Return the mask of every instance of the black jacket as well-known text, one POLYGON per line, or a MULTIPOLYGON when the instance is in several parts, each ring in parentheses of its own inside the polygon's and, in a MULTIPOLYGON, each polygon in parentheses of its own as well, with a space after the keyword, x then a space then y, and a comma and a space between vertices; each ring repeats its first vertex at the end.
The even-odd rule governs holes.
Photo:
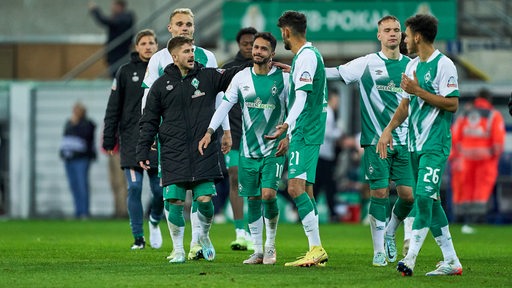
POLYGON ((94 137, 96 125, 93 121, 87 118, 82 118, 79 122, 75 124, 69 120, 65 124, 63 135, 59 150, 61 158, 64 160, 70 160, 82 158, 86 158, 90 160, 96 159, 96 149, 94 143, 94 137))
MULTIPOLYGON (((136 159, 136 148, 138 140, 139 126, 138 124, 141 116, 141 103, 144 89, 141 86, 148 63, 141 60, 137 52, 131 53, 131 62, 124 65, 118 70, 114 81, 105 114, 102 146, 106 150, 112 150, 115 146, 119 135, 120 148, 121 168, 140 168, 136 159)), ((152 168, 157 168, 157 153, 154 151, 149 155, 152 168)))
POLYGON ((162 172, 162 185, 166 186, 177 183, 194 182, 205 180, 211 181, 222 177, 219 161, 220 152, 216 132, 212 136, 212 141, 201 157, 198 151, 198 144, 206 132, 210 121, 215 111, 215 100, 218 92, 225 91, 234 75, 244 67, 237 67, 225 70, 213 68, 207 68, 196 62, 194 69, 183 78, 179 69, 175 64, 171 64, 166 67, 162 76, 156 80, 150 89, 143 115, 140 121, 140 131, 137 149, 137 161, 144 161, 148 159, 148 154, 154 138, 158 134, 161 151, 160 157, 162 172))
MULTIPOLYGON (((240 145, 242 133, 242 112, 240 104, 236 103, 229 112, 229 118, 231 134, 233 143, 232 148, 238 150, 240 145)), ((238 52, 234 59, 224 64, 221 68, 229 68, 242 65, 246 65, 252 62, 252 58, 244 58, 240 52, 238 52)))

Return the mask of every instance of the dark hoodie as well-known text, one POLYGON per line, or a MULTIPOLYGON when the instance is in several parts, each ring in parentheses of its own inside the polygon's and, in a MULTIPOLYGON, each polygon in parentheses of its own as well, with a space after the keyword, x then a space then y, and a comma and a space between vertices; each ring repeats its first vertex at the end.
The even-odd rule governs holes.
POLYGON ((198 151, 198 144, 207 130, 210 121, 215 111, 215 101, 217 93, 225 91, 234 75, 245 67, 235 67, 227 70, 212 68, 207 68, 195 61, 195 67, 183 78, 180 71, 174 63, 165 67, 164 74, 151 86, 143 115, 140 121, 140 135, 137 148, 137 161, 144 161, 148 159, 148 155, 155 136, 159 136, 161 153, 162 181, 163 186, 186 182, 211 181, 222 178, 221 168, 219 162, 218 138, 215 132, 212 136, 212 143, 203 151, 205 155, 200 155, 198 151))

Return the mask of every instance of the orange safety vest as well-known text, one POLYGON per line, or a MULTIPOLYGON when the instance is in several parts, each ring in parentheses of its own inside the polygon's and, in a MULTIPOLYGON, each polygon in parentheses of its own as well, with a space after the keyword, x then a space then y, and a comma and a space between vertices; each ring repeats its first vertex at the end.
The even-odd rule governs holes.
POLYGON ((477 98, 474 102, 474 107, 464 113, 455 123, 453 131, 453 143, 456 155, 460 156, 466 159, 475 160, 482 160, 494 158, 499 158, 503 150, 505 135, 505 127, 502 115, 496 110, 492 106, 488 100, 481 98, 477 98))

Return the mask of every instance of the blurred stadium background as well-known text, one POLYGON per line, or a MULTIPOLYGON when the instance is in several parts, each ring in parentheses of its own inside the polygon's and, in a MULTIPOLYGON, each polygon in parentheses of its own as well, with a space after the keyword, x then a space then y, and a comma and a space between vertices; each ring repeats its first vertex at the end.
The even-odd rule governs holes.
MULTIPOLYGON (((2 0, 0 6, 0 216, 12 218, 47 218, 70 217, 74 212, 62 162, 59 158, 58 149, 64 123, 69 116, 73 104, 79 99, 87 106, 89 116, 98 124, 96 141, 99 152, 101 127, 111 84, 104 59, 105 52, 110 47, 104 47, 106 36, 104 30, 94 23, 88 12, 87 0, 25 0, 2 0)), ((142 1, 128 0, 128 8, 137 14, 136 30, 150 28, 156 30, 161 49, 169 37, 167 28, 169 13, 176 8, 189 7, 195 12, 195 43, 214 52, 220 65, 235 54, 238 48, 234 39, 239 28, 251 25, 261 31, 271 31, 280 39, 276 23, 278 17, 284 10, 300 10, 308 15, 308 37, 322 52, 327 66, 339 65, 359 56, 376 51, 380 48, 375 36, 377 20, 387 14, 394 14, 403 22, 408 17, 417 13, 433 13, 440 21, 436 47, 451 57, 457 65, 462 102, 470 101, 481 87, 487 87, 494 95, 493 101, 506 120, 508 134, 495 193, 489 204, 489 219, 497 223, 512 222, 512 121, 506 107, 512 88, 512 76, 509 71, 512 60, 512 8, 512 0, 440 0, 424 1, 412 0, 390 1, 381 0, 353 1, 268 1, 150 0, 142 1)), ((96 217, 110 217, 113 212, 113 201, 107 174, 107 162, 105 154, 98 153, 99 158, 91 167, 91 214, 96 217)), ((346 86, 338 82, 329 84, 342 95, 339 114, 347 134, 355 134, 360 130, 357 89, 353 86, 346 86)), ((291 55, 279 42, 276 58, 285 63, 291 63, 291 55)), ((98 5, 108 14, 111 0, 97 0, 98 5)), ((449 178, 445 177, 443 187, 448 188, 449 178)))

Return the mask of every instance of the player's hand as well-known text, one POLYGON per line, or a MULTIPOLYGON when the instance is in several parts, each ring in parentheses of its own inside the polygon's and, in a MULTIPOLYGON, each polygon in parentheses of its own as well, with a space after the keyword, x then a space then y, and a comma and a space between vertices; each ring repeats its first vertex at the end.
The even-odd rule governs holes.
POLYGON ((280 62, 271 61, 273 62, 271 62, 273 66, 277 67, 283 70, 283 72, 290 73, 291 71, 291 66, 288 65, 280 62))
POLYGON ((288 124, 286 123, 281 124, 276 126, 276 131, 271 135, 265 135, 264 138, 268 140, 273 140, 279 138, 282 134, 286 132, 288 128, 288 124))
POLYGON ((146 161, 139 161, 139 165, 142 169, 147 170, 151 169, 150 168, 150 161, 148 160, 144 160, 146 161))
POLYGON ((289 141, 288 137, 286 137, 280 141, 277 148, 277 153, 276 151, 275 156, 281 156, 285 155, 288 150, 289 146, 289 141))
POLYGON ((387 147, 389 146, 390 149, 393 150, 393 139, 391 133, 391 131, 386 127, 382 133, 377 144, 376 151, 379 154, 380 158, 384 159, 387 158, 387 147))
POLYGON ((223 154, 227 154, 231 149, 232 145, 232 139, 231 135, 230 130, 224 130, 224 133, 221 140, 221 150, 223 154))
POLYGON ((413 79, 409 78, 405 73, 402 73, 401 82, 400 87, 406 92, 410 94, 417 95, 417 92, 420 88, 416 75, 416 71, 413 71, 413 79))
POLYGON ((201 140, 200 141, 198 145, 198 150, 201 155, 203 155, 204 154, 203 149, 206 149, 211 142, 211 134, 209 133, 205 133, 205 134, 201 140))

